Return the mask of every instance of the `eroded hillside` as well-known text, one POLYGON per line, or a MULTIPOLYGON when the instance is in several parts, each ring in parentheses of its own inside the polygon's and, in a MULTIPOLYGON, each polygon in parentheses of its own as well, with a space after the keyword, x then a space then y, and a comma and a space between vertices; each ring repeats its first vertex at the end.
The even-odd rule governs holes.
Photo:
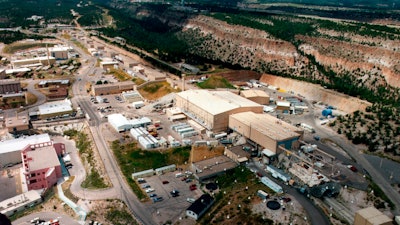
MULTIPOLYGON (((232 64, 237 64, 243 67, 262 72, 271 72, 279 75, 300 77, 324 83, 332 83, 332 78, 314 64, 319 64, 325 71, 332 72, 338 77, 345 76, 356 85, 374 89, 379 86, 387 86, 400 87, 400 43, 398 34, 372 33, 361 35, 351 31, 338 31, 334 29, 316 28, 317 24, 311 20, 302 18, 290 19, 295 23, 309 23, 314 28, 312 32, 303 34, 295 34, 291 41, 284 40, 268 33, 268 29, 256 29, 224 21, 207 16, 199 15, 188 20, 182 30, 181 39, 188 43, 190 47, 189 51, 193 54, 197 54, 203 57, 232 64), (316 61, 310 62, 310 58, 316 61)), ((263 18, 251 21, 253 25, 262 24, 269 26, 275 26, 274 21, 263 18)), ((284 18, 272 17, 276 20, 284 18)))

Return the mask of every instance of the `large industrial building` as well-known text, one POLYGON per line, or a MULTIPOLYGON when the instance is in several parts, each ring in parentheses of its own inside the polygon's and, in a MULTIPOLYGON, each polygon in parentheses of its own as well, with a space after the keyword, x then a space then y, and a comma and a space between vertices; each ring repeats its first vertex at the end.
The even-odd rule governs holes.
POLYGON ((26 136, 16 139, 8 140, 0 142, 0 168, 9 164, 14 164, 22 162, 21 157, 21 150, 27 146, 29 145, 32 146, 37 147, 41 145, 48 144, 52 143, 51 142, 50 136, 47 134, 39 134, 41 135, 26 136))
POLYGON ((256 103, 233 93, 229 91, 219 91, 197 90, 190 90, 182 92, 176 94, 176 106, 181 108, 182 110, 187 116, 200 124, 210 131, 217 132, 227 130, 229 115, 237 113, 250 111, 256 113, 263 113, 263 106, 256 103))
POLYGON ((42 66, 46 66, 54 64, 56 60, 54 57, 49 57, 46 56, 42 57, 38 57, 26 59, 15 60, 11 61, 11 65, 13 69, 24 67, 42 66))
POLYGON ((354 225, 390 225, 394 224, 392 222, 393 220, 374 207, 369 207, 360 210, 356 212, 354 219, 354 225))
POLYGON ((233 114, 229 116, 229 128, 256 143, 264 149, 276 154, 279 153, 279 145, 289 150, 296 146, 298 144, 298 140, 303 136, 303 130, 278 119, 275 117, 268 114, 257 114, 253 112, 244 112, 240 113, 233 114))

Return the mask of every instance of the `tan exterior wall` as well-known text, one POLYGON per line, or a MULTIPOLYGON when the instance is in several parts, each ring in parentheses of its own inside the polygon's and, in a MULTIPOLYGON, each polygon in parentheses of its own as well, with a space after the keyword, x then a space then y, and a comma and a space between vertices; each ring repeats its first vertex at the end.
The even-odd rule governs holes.
POLYGON ((29 129, 29 125, 28 124, 24 124, 24 125, 13 126, 9 126, 7 127, 8 131, 8 132, 12 133, 10 132, 14 132, 14 127, 15 129, 15 131, 20 131, 27 130, 29 129))
POLYGON ((270 103, 269 102, 270 98, 268 97, 263 97, 259 96, 257 97, 251 97, 246 99, 248 99, 262 105, 266 105, 270 103))
POLYGON ((54 58, 50 58, 50 59, 39 60, 37 59, 28 60, 23 62, 12 62, 13 67, 16 68, 27 65, 37 63, 41 63, 45 66, 49 65, 49 61, 51 66, 53 64, 54 64, 56 60, 54 58))
POLYGON ((115 94, 119 94, 123 92, 124 91, 130 91, 134 90, 134 85, 133 83, 131 84, 125 84, 105 85, 92 85, 92 94, 96 96, 105 95, 115 94))

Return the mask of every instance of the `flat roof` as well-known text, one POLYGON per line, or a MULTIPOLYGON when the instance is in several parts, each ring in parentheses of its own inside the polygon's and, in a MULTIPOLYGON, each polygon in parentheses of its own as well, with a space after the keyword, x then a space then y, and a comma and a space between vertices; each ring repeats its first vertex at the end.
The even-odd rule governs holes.
POLYGON ((48 102, 43 104, 38 107, 39 113, 41 115, 51 114, 65 112, 73 111, 71 102, 69 99, 65 99, 65 100, 56 101, 52 102, 48 102))
POLYGON ((356 213, 357 213, 363 217, 364 218, 368 220, 371 218, 372 218, 382 215, 383 213, 374 207, 372 207, 374 206, 358 210, 356 213))
POLYGON ((206 178, 214 176, 214 174, 218 174, 218 173, 233 169, 234 168, 238 166, 238 164, 226 156, 219 156, 200 161, 193 163, 198 169, 202 171, 201 173, 196 173, 196 176, 198 176, 200 180, 206 178))
POLYGON ((256 106, 262 107, 261 105, 229 91, 219 91, 197 90, 190 90, 182 92, 176 94, 182 98, 195 105, 213 115, 221 114, 228 111, 242 107, 258 107, 256 106))
POLYGON ((279 106, 290 107, 290 104, 292 104, 288 101, 276 101, 276 105, 279 106))
POLYGON ((31 150, 26 152, 27 158, 32 158, 32 160, 27 160, 29 168, 30 171, 34 171, 42 169, 55 167, 59 165, 60 165, 60 163, 56 152, 54 147, 52 146, 47 146, 43 147, 35 148, 35 150, 31 150))
MULTIPOLYGON (((20 84, 20 81, 19 80, 7 79, 4 79, 0 80, 0 85, 15 84, 20 84)), ((0 71, 2 71, 1 68, 0 71)))
POLYGON ((0 142, 0 154, 5 153, 17 151, 20 151, 28 145, 32 145, 49 142, 51 141, 50 136, 46 133, 44 134, 35 135, 31 136, 27 136, 21 137, 17 139, 8 140, 0 142))
POLYGON ((277 141, 290 139, 294 137, 299 137, 302 129, 291 125, 275 117, 268 114, 257 114, 253 112, 244 112, 240 113, 236 113, 229 116, 237 120, 258 131, 277 141))
POLYGON ((4 214, 7 212, 13 211, 15 209, 26 204, 28 204, 36 201, 41 200, 41 196, 37 190, 33 190, 17 195, 13 197, 0 202, 0 212, 4 214))
POLYGON ((51 56, 47 57, 49 56, 40 56, 42 57, 37 57, 25 59, 13 60, 12 59, 11 63, 22 62, 40 61, 45 60, 52 59, 50 60, 55 60, 55 58, 51 56))
POLYGON ((29 123, 28 115, 24 115, 26 116, 17 116, 7 117, 5 120, 5 126, 8 127, 12 127, 24 125, 28 125, 29 123))
POLYGON ((126 117, 121 114, 111 114, 109 115, 108 116, 108 121, 112 124, 117 127, 122 126, 129 124, 130 124, 130 122, 126 117))
POLYGON ((269 98, 269 96, 265 91, 256 89, 250 89, 248 90, 243 90, 240 92, 242 96, 247 98, 256 97, 264 97, 269 98))

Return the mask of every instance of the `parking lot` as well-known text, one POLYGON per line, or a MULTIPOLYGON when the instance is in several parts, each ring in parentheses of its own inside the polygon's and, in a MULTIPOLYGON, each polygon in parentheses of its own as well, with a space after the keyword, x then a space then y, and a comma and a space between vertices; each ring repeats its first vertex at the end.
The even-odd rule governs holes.
MULTIPOLYGON (((175 221, 180 217, 184 217, 185 212, 186 208, 190 206, 191 203, 187 202, 188 198, 198 199, 203 193, 200 188, 197 182, 189 175, 185 175, 181 177, 175 177, 175 174, 180 173, 180 171, 173 172, 169 172, 165 174, 159 176, 155 175, 151 177, 143 178, 147 182, 139 184, 141 188, 143 184, 148 184, 155 191, 147 194, 157 194, 158 197, 162 197, 164 200, 157 202, 150 201, 145 205, 160 225, 168 220, 175 221), (179 190, 179 195, 173 198, 170 192, 173 190, 179 190), (189 187, 195 184, 198 188, 195 190, 191 191, 189 187), (193 180, 191 182, 181 181, 185 178, 188 179, 188 178, 193 180)), ((185 174, 184 172, 181 173, 185 174)))

